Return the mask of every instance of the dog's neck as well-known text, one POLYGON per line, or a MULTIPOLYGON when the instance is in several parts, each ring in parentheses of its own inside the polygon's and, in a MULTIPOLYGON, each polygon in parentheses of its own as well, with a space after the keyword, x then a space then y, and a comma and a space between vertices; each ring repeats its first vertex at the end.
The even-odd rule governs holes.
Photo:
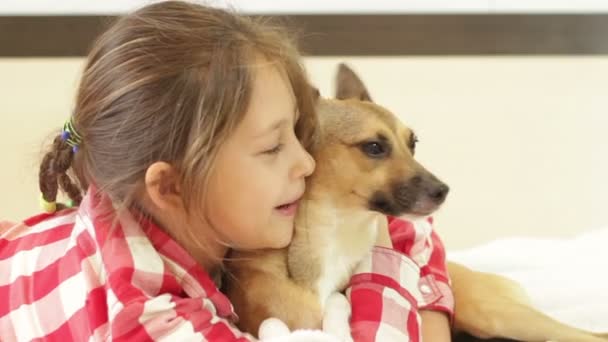
POLYGON ((334 291, 342 290, 349 280, 353 270, 372 248, 376 240, 377 231, 380 226, 387 224, 385 216, 371 211, 357 210, 342 207, 332 200, 328 196, 322 197, 315 196, 315 200, 303 199, 296 221, 295 235, 289 248, 289 268, 291 277, 297 282, 318 292, 321 302, 334 291))

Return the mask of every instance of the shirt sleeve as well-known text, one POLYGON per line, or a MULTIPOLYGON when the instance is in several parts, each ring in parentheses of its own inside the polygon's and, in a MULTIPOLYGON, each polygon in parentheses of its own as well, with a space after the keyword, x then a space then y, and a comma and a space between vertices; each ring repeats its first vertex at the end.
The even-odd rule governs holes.
POLYGON ((394 248, 401 253, 410 257, 420 267, 420 276, 417 288, 420 294, 420 299, 418 303, 419 310, 434 310, 446 313, 452 322, 454 309, 454 299, 449 276, 447 270, 445 247, 439 236, 433 228, 433 222, 432 218, 415 221, 406 221, 401 219, 389 217, 389 229, 394 248))
POLYGON ((408 289, 417 286, 419 279, 420 271, 417 265, 408 257, 394 250, 380 247, 375 247, 357 268, 346 291, 346 295, 351 304, 351 319, 350 323, 353 340, 357 342, 388 341, 419 342, 421 338, 420 319, 417 307, 417 300, 408 289))
POLYGON ((207 298, 182 298, 166 294, 145 300, 136 300, 131 302, 118 311, 111 321, 112 340, 117 341, 211 341, 234 342, 257 341, 254 337, 240 331, 225 319, 217 316, 213 305, 207 298))

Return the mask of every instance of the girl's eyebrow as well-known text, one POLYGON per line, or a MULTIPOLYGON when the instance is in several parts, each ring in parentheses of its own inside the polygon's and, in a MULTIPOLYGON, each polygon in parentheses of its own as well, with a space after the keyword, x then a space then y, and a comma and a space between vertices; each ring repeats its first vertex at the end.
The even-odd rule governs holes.
POLYGON ((255 136, 256 138, 264 136, 276 130, 287 123, 287 119, 283 118, 275 122, 267 128, 265 129, 260 133, 255 136))
MULTIPOLYGON (((281 118, 275 122, 258 134, 255 135, 255 139, 266 135, 276 130, 289 122, 287 118, 281 118)), ((300 114, 296 103, 294 106, 294 111, 293 109, 294 117, 294 122, 296 122, 299 118, 300 114)))

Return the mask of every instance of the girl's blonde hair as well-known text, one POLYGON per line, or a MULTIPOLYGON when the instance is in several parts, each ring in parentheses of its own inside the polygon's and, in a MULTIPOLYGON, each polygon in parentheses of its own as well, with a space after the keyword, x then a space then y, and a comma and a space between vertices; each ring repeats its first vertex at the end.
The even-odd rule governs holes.
POLYGON ((296 97, 300 118, 296 126, 296 132, 305 148, 309 146, 316 123, 313 95, 293 42, 280 26, 274 26, 265 21, 237 15, 225 10, 179 1, 166 1, 150 5, 117 20, 95 43, 89 55, 80 83, 71 122, 82 139, 77 153, 58 135, 40 165, 39 184, 44 200, 54 203, 59 188, 78 204, 83 193, 91 183, 109 195, 115 205, 125 208, 132 205, 148 167, 156 161, 167 161, 179 170, 186 206, 201 202, 205 195, 206 184, 218 149, 244 116, 252 93, 253 57, 258 54, 277 65, 286 75, 296 97))

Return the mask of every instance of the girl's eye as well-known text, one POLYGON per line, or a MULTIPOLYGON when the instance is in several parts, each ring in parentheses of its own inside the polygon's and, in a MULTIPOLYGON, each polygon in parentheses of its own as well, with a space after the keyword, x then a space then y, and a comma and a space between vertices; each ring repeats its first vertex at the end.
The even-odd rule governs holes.
POLYGON ((271 149, 267 150, 262 153, 267 154, 271 155, 276 154, 282 150, 283 146, 283 144, 279 144, 277 145, 271 149))

